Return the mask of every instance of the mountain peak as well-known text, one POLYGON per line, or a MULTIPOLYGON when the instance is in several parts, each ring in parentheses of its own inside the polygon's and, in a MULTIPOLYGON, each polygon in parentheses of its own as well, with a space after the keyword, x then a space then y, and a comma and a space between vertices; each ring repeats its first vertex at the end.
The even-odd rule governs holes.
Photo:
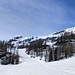
POLYGON ((66 32, 71 32, 75 33, 75 27, 71 27, 73 28, 69 28, 64 31, 66 32))

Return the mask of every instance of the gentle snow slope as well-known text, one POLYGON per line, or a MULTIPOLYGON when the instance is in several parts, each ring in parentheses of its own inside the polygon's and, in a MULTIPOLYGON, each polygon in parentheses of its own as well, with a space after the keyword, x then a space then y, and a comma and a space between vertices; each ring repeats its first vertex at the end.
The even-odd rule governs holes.
POLYGON ((18 65, 0 65, 0 75, 75 75, 75 57, 70 58, 65 60, 57 61, 48 63, 47 61, 47 63, 34 60, 30 58, 29 57, 29 56, 25 54, 25 50, 23 49, 24 50, 19 50, 20 56, 21 56, 20 59, 20 64, 18 65))

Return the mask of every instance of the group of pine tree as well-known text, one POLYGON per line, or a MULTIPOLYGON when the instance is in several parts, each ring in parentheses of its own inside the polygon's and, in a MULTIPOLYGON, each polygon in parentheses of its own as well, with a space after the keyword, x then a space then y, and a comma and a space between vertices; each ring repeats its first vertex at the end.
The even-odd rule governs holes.
POLYGON ((44 58, 45 61, 47 62, 60 60, 60 59, 72 57, 75 53, 75 33, 74 35, 72 31, 71 33, 66 32, 64 33, 60 36, 56 37, 58 38, 54 38, 50 41, 55 43, 52 45, 52 47, 49 45, 47 45, 45 40, 41 39, 38 40, 30 43, 30 45, 27 45, 26 48, 26 53, 31 55, 31 57, 35 58, 36 57, 40 57, 40 60, 44 58))
POLYGON ((10 64, 18 64, 19 62, 19 57, 18 50, 13 46, 14 45, 10 43, 5 41, 0 41, 0 54, 1 64, 5 65, 10 64))
MULTIPOLYGON (((45 39, 39 39, 35 41, 31 42, 29 42, 31 43, 25 46, 23 45, 26 49, 26 51, 25 52, 30 55, 31 55, 31 57, 35 58, 36 57, 40 57, 40 60, 43 60, 47 62, 60 60, 61 59, 72 57, 74 54, 75 56, 75 35, 72 31, 71 33, 66 32, 61 35, 55 38, 53 36, 50 41, 52 42, 50 43, 55 43, 51 46, 46 44, 48 43, 45 43, 48 41, 45 39)), ((19 57, 18 50, 15 46, 14 48, 14 45, 9 42, 4 41, 0 41, 0 54, 1 64, 18 64, 19 62, 19 57)), ((19 46, 18 48, 20 48, 19 46)))

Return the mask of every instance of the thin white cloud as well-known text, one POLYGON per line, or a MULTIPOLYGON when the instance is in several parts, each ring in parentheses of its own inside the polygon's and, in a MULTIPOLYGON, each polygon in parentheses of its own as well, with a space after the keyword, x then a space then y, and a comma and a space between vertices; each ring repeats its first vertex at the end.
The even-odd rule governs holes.
MULTIPOLYGON (((69 19, 67 18, 69 18, 67 14, 75 15, 74 12, 74 10, 67 7, 64 3, 58 2, 55 1, 57 0, 0 0, 0 28, 1 28, 6 27, 4 28, 8 33, 10 30, 11 34, 15 35, 14 34, 20 33, 22 32, 22 34, 25 30, 26 34, 28 34, 29 36, 30 32, 33 33, 33 34, 37 32, 38 34, 40 32, 45 33, 49 32, 44 30, 50 30, 49 28, 53 26, 53 25, 57 26, 67 24, 74 24, 75 22, 69 19), (21 32, 19 30, 21 27, 21 32), (35 30, 36 32, 34 32, 35 30)), ((0 32, 2 32, 4 31, 1 29, 2 31, 0 32)), ((4 32, 4 34, 5 33, 7 32, 4 32)))

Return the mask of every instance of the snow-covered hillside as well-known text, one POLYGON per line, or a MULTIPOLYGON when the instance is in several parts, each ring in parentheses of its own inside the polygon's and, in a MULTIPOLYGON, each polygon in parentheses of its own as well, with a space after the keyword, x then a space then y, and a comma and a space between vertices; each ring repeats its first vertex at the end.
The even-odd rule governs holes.
POLYGON ((74 34, 75 32, 75 27, 71 27, 73 28, 70 28, 57 32, 51 34, 46 36, 34 36, 28 37, 24 37, 20 35, 18 35, 10 39, 9 38, 9 42, 10 42, 15 45, 26 45, 30 43, 31 42, 35 41, 39 39, 44 39, 46 42, 47 43, 51 45, 52 45, 51 40, 54 38, 58 38, 56 37, 60 36, 66 32, 69 33, 73 32, 74 34))
POLYGON ((12 75, 75 75, 75 56, 71 58, 64 60, 66 59, 63 60, 52 62, 47 63, 43 61, 41 61, 31 58, 27 55, 25 53, 25 49, 21 49, 19 50, 20 58, 20 64, 18 65, 10 65, 4 66, 6 65, 0 65, 0 75, 9 75, 7 74, 12 75))

